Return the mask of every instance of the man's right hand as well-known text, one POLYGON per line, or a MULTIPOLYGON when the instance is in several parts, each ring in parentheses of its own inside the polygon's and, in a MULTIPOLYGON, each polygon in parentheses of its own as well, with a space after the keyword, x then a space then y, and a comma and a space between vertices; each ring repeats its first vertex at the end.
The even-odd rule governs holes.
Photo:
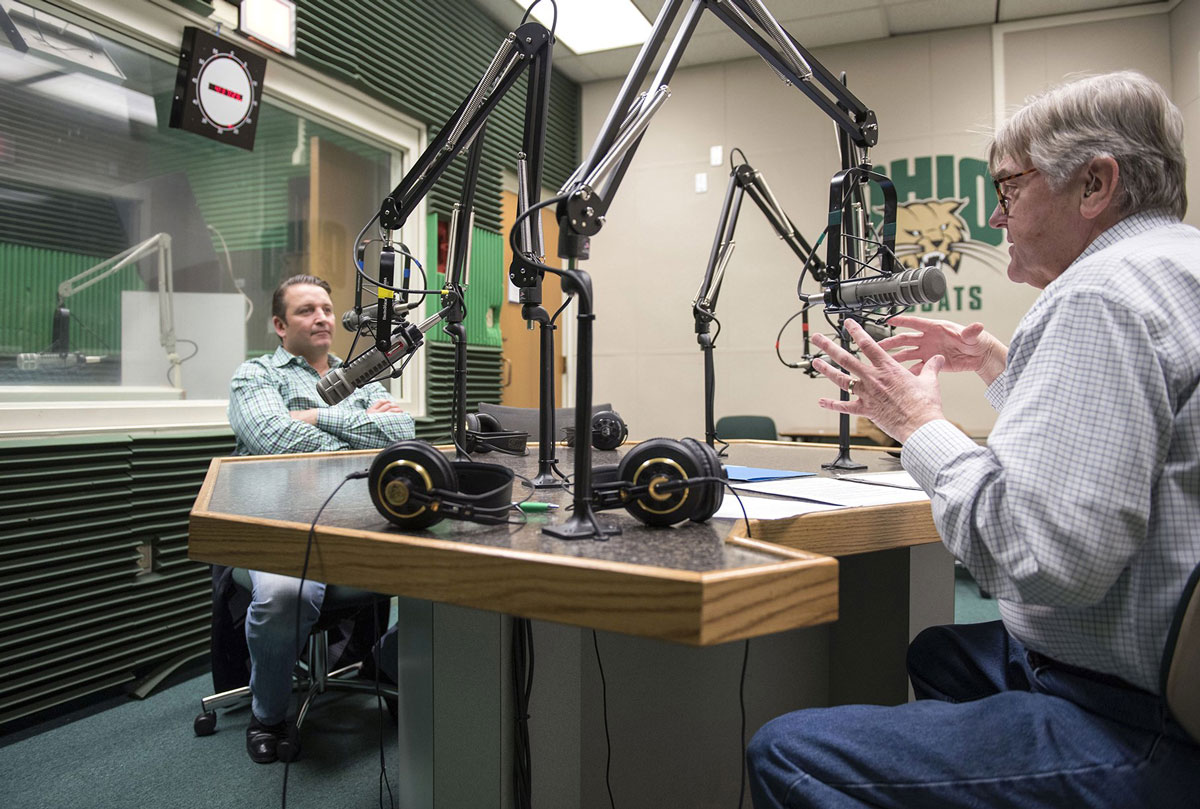
POLYGON ((950 321, 900 315, 890 319, 887 324, 916 331, 897 334, 879 341, 878 345, 886 350, 903 349, 893 353, 893 358, 899 362, 917 361, 909 369, 918 375, 927 360, 939 355, 945 358, 944 371, 974 371, 989 385, 1003 372, 1007 356, 1007 346, 985 330, 982 324, 977 322, 966 326, 950 321))

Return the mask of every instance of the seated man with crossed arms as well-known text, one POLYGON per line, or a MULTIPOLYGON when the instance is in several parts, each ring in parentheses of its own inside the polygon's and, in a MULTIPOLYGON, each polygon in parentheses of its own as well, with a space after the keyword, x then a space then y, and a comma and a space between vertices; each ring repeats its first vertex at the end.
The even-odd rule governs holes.
MULTIPOLYGON (((377 448, 414 436, 414 423, 378 382, 366 385, 335 406, 326 406, 316 392, 320 377, 343 362, 330 353, 335 320, 329 284, 313 275, 297 275, 284 280, 273 293, 272 322, 281 344, 275 352, 243 363, 232 377, 228 417, 236 438, 236 455, 258 455, 377 448)), ((295 648, 296 638, 305 639, 319 615, 326 585, 306 580, 301 594, 297 578, 250 570, 252 593, 246 621, 246 636, 251 662, 252 718, 246 734, 249 757, 257 763, 275 762, 278 741, 286 735, 286 717, 294 666, 300 649, 295 648), (296 625, 297 600, 301 603, 299 632, 296 625)))

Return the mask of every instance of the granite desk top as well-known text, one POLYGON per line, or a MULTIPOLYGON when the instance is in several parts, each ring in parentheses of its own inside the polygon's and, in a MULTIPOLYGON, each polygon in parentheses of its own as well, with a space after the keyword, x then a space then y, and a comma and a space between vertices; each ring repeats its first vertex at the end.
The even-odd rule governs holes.
MULTIPOLYGON (((560 540, 542 533, 544 524, 566 520, 572 496, 562 489, 538 489, 531 498, 564 506, 502 527, 446 519, 423 531, 402 532, 380 516, 370 501, 366 479, 348 481, 328 503, 314 532, 308 575, 314 578, 392 593, 703 645, 836 619, 836 560, 842 540, 848 553, 936 540, 926 503, 824 512, 775 521, 751 521, 749 535, 742 521, 720 520, 661 528, 647 527, 622 509, 598 512, 601 521, 619 524, 623 532, 603 540, 560 540)), ((375 452, 364 452, 215 459, 192 513, 189 554, 194 559, 300 575, 311 522, 322 502, 349 473, 367 469, 375 452)), ((825 473, 820 464, 834 459, 835 449, 780 442, 733 442, 724 463, 825 473)), ((477 455, 474 460, 504 464, 527 478, 537 472, 537 448, 529 456, 477 455)), ((874 471, 899 470, 899 461, 886 453, 856 448, 851 455, 874 471)), ((616 463, 629 444, 614 452, 593 451, 593 465, 616 463)), ((558 448, 559 466, 569 475, 573 451, 558 448)), ((518 478, 513 498, 523 499, 531 491, 518 478)))

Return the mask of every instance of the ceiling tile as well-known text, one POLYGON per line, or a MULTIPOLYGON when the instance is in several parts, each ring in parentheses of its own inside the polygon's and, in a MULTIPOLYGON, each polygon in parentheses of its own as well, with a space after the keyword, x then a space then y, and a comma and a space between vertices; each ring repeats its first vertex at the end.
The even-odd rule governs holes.
POLYGON ((1167 6, 1166 2, 1152 3, 1148 4, 1139 0, 999 0, 999 20, 1003 22, 1034 18, 1048 17, 1081 12, 1092 11, 1135 5, 1158 5, 1167 6))
MULTIPOLYGON (((899 35, 994 23, 998 9, 1000 22, 1004 22, 1145 4, 1145 0, 837 0, 765 0, 767 8, 795 38, 809 48, 865 41, 899 35)), ((630 47, 577 56, 560 43, 555 52, 555 69, 578 82, 625 76, 640 48, 630 47)), ((718 61, 753 57, 752 51, 714 16, 705 13, 680 63, 690 66, 718 61)), ((506 28, 515 27, 523 13, 513 0, 474 0, 477 6, 506 28)), ((632 0, 652 23, 666 0, 632 0)), ((1153 4, 1166 6, 1167 0, 1153 4)))
POLYGON ((886 11, 890 35, 908 34, 974 25, 994 23, 995 0, 918 0, 888 6, 886 11))
POLYGON ((840 12, 806 19, 776 17, 790 33, 807 48, 857 41, 866 41, 888 36, 886 15, 882 7, 877 5, 871 8, 840 12))

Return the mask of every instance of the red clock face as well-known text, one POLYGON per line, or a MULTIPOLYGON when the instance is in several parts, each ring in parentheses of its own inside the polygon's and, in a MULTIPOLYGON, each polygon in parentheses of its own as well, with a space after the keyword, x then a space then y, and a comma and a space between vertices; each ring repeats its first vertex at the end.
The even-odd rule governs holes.
POLYGON ((211 56, 204 61, 194 80, 196 87, 194 103, 198 106, 206 123, 221 131, 237 132, 239 127, 248 121, 255 105, 253 81, 245 63, 232 54, 221 53, 214 50, 211 56))

